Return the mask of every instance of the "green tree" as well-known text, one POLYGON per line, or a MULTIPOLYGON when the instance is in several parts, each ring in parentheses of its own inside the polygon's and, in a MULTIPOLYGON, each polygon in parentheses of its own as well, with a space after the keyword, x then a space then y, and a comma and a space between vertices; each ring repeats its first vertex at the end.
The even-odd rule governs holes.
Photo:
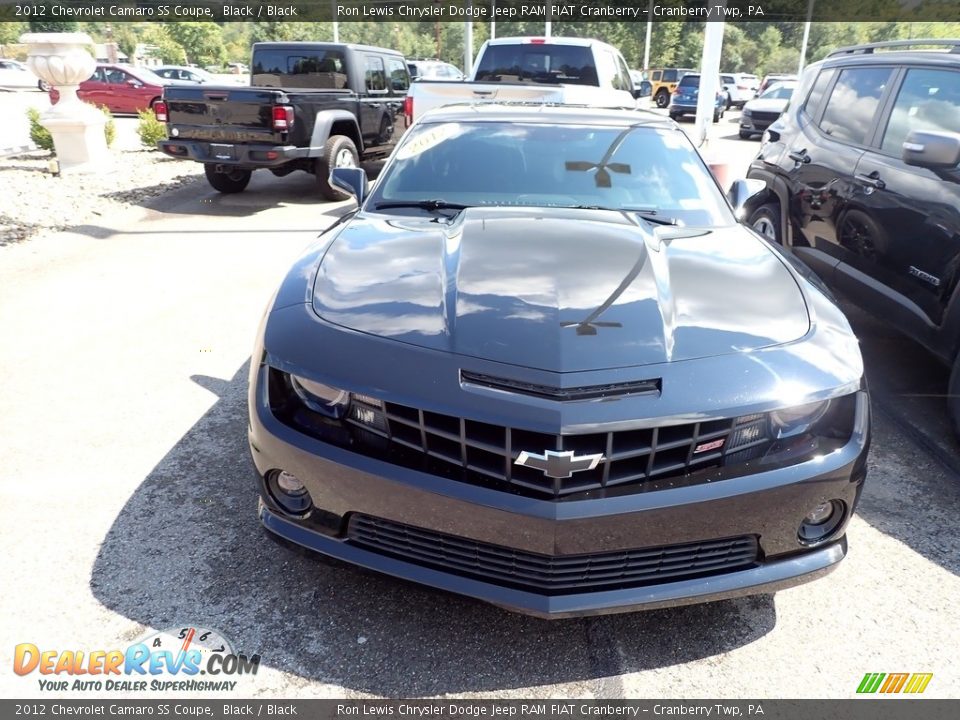
POLYGON ((144 31, 141 36, 141 43, 157 48, 150 53, 154 57, 158 57, 166 64, 182 64, 186 62, 186 51, 171 36, 166 26, 158 23, 151 23, 144 31))
POLYGON ((0 45, 14 44, 19 43, 19 39, 20 35, 28 32, 28 27, 27 23, 21 22, 0 22, 0 45))
POLYGON ((172 39, 185 51, 187 61, 200 65, 219 65, 226 62, 226 53, 222 40, 221 27, 213 22, 173 22, 166 25, 167 30, 172 39))

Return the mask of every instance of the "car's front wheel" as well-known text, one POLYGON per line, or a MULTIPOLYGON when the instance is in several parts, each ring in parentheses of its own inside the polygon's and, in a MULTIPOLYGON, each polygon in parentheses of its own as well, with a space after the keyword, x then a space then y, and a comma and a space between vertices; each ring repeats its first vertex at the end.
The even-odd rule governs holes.
POLYGON ((739 132, 739 138, 744 140, 749 139, 752 137, 752 133, 748 132, 742 130, 740 131, 739 132))
POLYGON ((204 168, 207 180, 212 187, 222 193, 229 194, 242 192, 248 185, 252 175, 252 171, 238 168, 229 169, 225 172, 217 172, 217 164, 209 163, 205 163, 204 168))
POLYGON ((769 203, 759 207, 752 212, 748 219, 748 224, 757 232, 773 243, 782 244, 782 235, 780 227, 780 214, 779 207, 773 203, 769 203))
POLYGON ((349 195, 333 186, 330 182, 330 174, 335 167, 359 167, 359 155, 355 145, 351 139, 345 136, 335 135, 329 138, 324 147, 323 154, 317 159, 315 169, 317 185, 322 196, 326 199, 332 201, 340 201, 348 199, 349 195))
POLYGON ((658 108, 665 108, 669 103, 669 94, 664 90, 660 90, 655 97, 655 103, 658 108))

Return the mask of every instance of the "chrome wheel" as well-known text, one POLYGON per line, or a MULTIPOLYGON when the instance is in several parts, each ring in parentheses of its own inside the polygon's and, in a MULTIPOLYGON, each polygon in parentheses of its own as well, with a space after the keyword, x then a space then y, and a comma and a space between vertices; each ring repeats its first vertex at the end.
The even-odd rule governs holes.
POLYGON ((776 230, 772 221, 766 217, 758 217, 753 223, 752 227, 759 233, 771 241, 777 241, 776 230))
POLYGON ((348 148, 343 148, 335 155, 335 167, 356 167, 357 164, 353 154, 348 148))

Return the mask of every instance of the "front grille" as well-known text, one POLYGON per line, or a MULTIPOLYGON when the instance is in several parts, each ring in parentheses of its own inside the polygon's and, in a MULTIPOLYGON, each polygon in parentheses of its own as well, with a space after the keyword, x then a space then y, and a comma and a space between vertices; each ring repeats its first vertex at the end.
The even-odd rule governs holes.
POLYGON ((768 125, 778 119, 781 113, 777 112, 761 112, 755 111, 751 113, 751 117, 755 123, 761 123, 768 125))
POLYGON ((563 388, 502 378, 461 370, 461 383, 471 385, 475 385, 508 392, 561 401, 576 401, 590 399, 620 397, 634 395, 660 395, 662 380, 657 379, 620 383, 563 388))
POLYGON ((504 547, 360 514, 352 514, 346 531, 348 542, 369 550, 420 565, 505 586, 556 595, 644 586, 726 573, 751 567, 758 561, 758 542, 754 535, 693 543, 575 555, 544 555, 504 547))
POLYGON ((425 471, 477 484, 492 484, 499 489, 511 489, 536 496, 558 496, 640 482, 682 476, 760 457, 770 444, 766 415, 760 414, 738 418, 715 420, 654 428, 585 434, 549 434, 495 425, 386 402, 379 408, 366 406, 355 397, 351 423, 423 458, 425 471), (515 464, 522 452, 541 455, 548 450, 558 452, 572 451, 577 455, 603 455, 596 466, 562 478, 549 477, 542 470, 515 464), (371 417, 384 418, 379 427, 363 420, 371 417))

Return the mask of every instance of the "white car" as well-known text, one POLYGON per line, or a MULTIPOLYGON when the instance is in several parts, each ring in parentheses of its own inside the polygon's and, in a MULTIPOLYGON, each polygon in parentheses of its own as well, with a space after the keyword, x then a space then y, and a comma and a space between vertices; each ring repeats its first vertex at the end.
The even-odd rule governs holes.
POLYGON ((44 91, 49 89, 48 85, 33 74, 25 64, 14 60, 6 59, 0 59, 0 88, 5 89, 14 89, 37 88, 44 91))
POLYGON ((760 83, 759 78, 755 75, 743 73, 722 73, 721 78, 723 89, 727 96, 726 110, 733 106, 741 108, 750 100, 754 98, 760 83))
POLYGON ((794 81, 785 81, 772 84, 758 97, 746 103, 741 114, 739 133, 740 139, 748 139, 755 135, 761 135, 784 111, 798 83, 794 81))

